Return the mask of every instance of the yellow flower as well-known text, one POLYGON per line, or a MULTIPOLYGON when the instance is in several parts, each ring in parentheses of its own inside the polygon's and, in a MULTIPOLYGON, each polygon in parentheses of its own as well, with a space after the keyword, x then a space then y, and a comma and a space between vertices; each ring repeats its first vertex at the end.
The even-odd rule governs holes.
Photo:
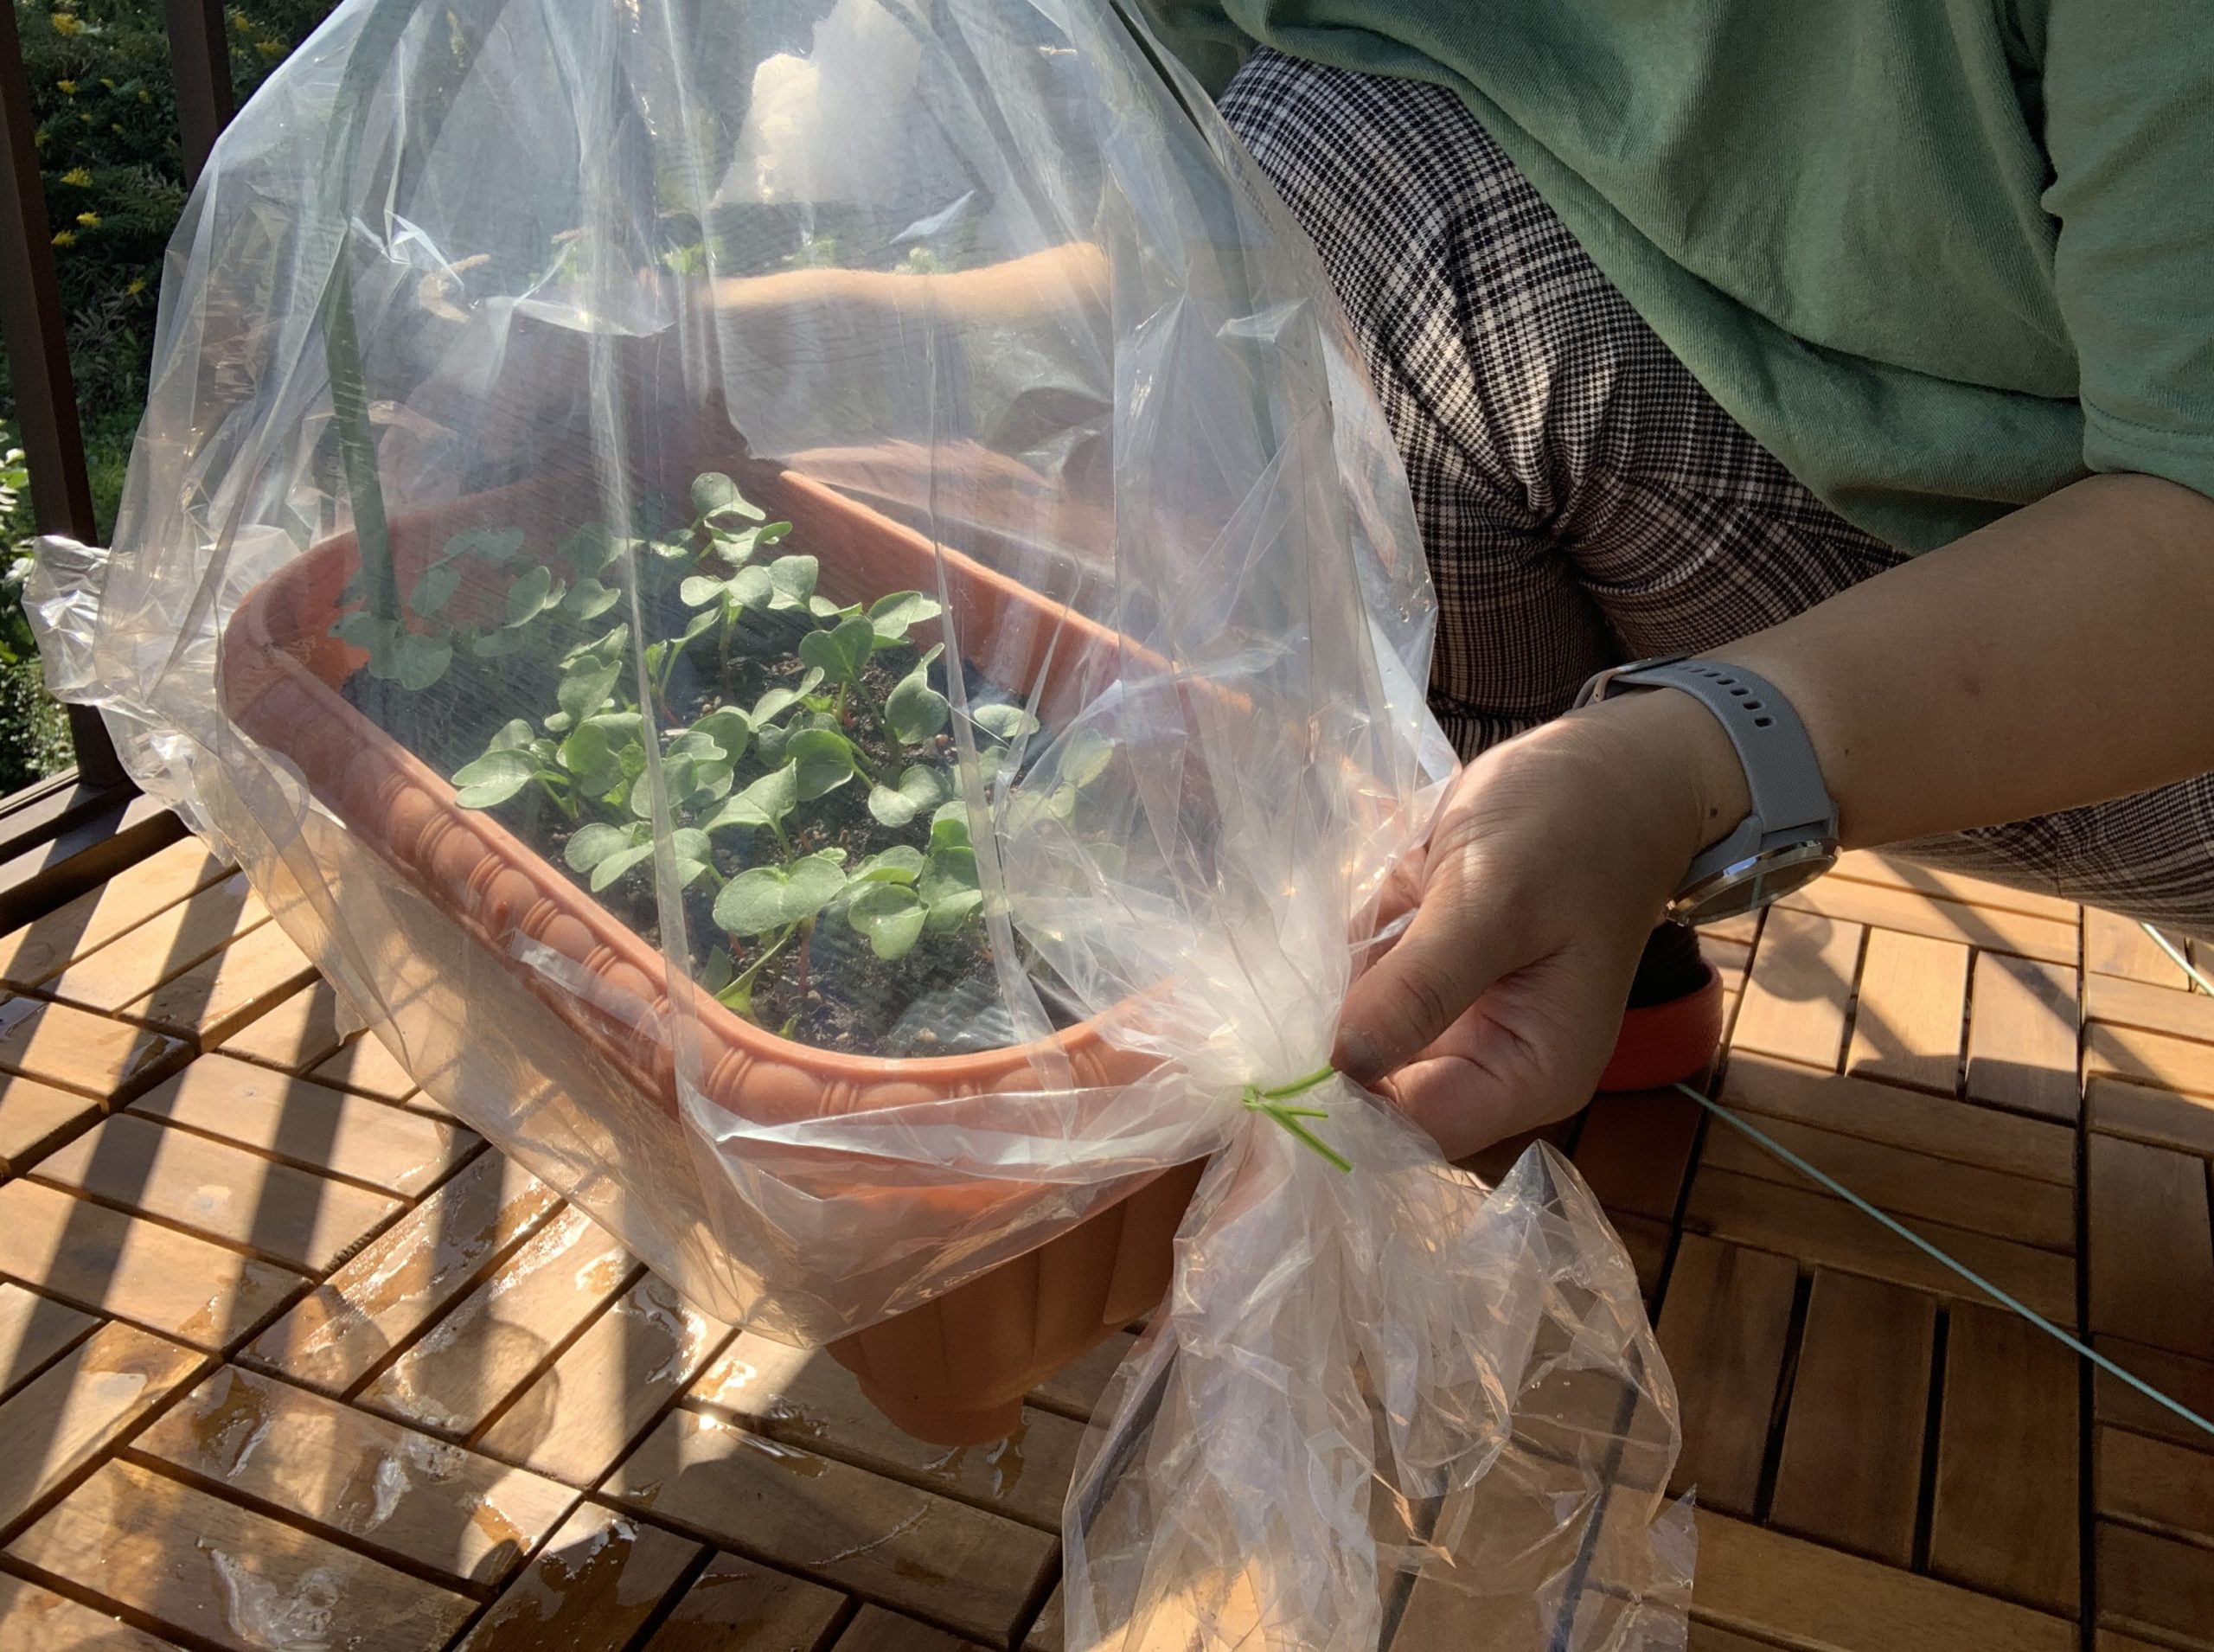
POLYGON ((137 93, 138 100, 143 104, 150 104, 153 101, 150 91, 142 87, 137 93))
POLYGON ((74 246, 76 238, 73 231, 64 229, 54 234, 52 239, 52 244, 61 248, 74 246))
POLYGON ((116 88, 116 83, 113 79, 107 77, 101 77, 100 85, 105 88, 112 91, 116 88))
POLYGON ((256 50, 264 59, 272 61, 283 55, 285 48, 280 41, 274 39, 262 39, 255 42, 256 50))
POLYGON ((77 82, 73 79, 62 79, 56 81, 56 87, 66 95, 74 96, 77 90, 77 82))
POLYGON ((99 216, 96 212, 86 211, 77 214, 75 221, 79 226, 88 228, 98 227, 101 221, 99 216))
POLYGON ((57 11, 51 16, 51 23, 55 32, 66 37, 77 35, 84 33, 84 26, 80 20, 68 13, 57 11))
POLYGON ((118 123, 111 123, 111 131, 118 136, 125 136, 125 129, 118 123))
POLYGON ((60 180, 62 183, 80 188, 89 187, 93 181, 88 169, 80 166, 72 169, 63 174, 60 180))
POLYGON ((144 292, 147 285, 146 279, 143 277, 138 277, 133 279, 127 284, 125 291, 127 296, 137 296, 144 292))

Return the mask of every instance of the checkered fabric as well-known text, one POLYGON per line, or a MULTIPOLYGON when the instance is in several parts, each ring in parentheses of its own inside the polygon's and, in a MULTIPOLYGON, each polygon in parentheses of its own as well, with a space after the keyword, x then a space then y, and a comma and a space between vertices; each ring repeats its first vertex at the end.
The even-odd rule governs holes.
MULTIPOLYGON (((1899 553, 1835 515, 1727 415, 1637 316, 1455 93, 1436 86, 1327 69, 1264 49, 1251 56, 1223 97, 1222 112, 1315 242, 1351 322, 1404 459, 1440 604, 1430 702, 1464 756, 1567 709, 1582 682, 1606 664, 1654 654, 1707 650, 1787 618, 1902 560, 1899 553)), ((1896 853, 2214 936, 2214 775, 2098 806, 1899 847, 1896 853)))

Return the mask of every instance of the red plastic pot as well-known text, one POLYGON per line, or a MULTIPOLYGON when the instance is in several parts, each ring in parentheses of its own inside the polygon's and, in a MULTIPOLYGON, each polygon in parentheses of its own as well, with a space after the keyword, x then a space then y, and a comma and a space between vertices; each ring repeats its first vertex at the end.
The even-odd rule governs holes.
MULTIPOLYGON (((320 543, 248 594, 227 628, 220 667, 226 711, 242 731, 297 765, 313 795, 665 1111, 677 1113, 669 974, 664 956, 486 813, 459 808, 451 784, 355 709, 338 690, 367 656, 330 635, 359 556, 351 534, 320 543), (590 993, 559 989, 544 970, 515 963, 524 938, 589 973, 590 993)), ((997 1438, 1016 1425, 1026 1392, 1158 1302, 1169 1280, 1172 1239, 1201 1168, 1197 1162, 1131 1184, 1071 1230, 925 1303, 831 1345, 873 1402, 911 1434, 950 1446, 997 1438)), ((1061 662, 1112 660, 1122 640, 1028 588, 792 472, 742 464, 731 468, 753 497, 796 524, 793 544, 819 556, 824 592, 840 600, 912 587, 935 591, 942 566, 963 627, 963 653, 1012 688, 1040 691, 1047 719, 1086 691, 1061 662)), ((1126 1085, 1149 1066, 1085 1022, 1037 1043, 950 1058, 875 1059, 819 1050, 764 1031, 680 979, 700 1041, 699 1087, 711 1104, 755 1122, 783 1122, 951 1097, 1044 1088, 1043 1061, 1065 1062, 1078 1085, 1126 1085)), ((554 543, 600 511, 588 477, 562 476, 518 484, 394 518, 388 533, 402 590, 455 533, 478 525, 523 526, 534 543, 554 543)), ((953 1207, 968 1232, 990 1232, 995 1209, 1024 1201, 1032 1189, 982 1181, 903 1194, 940 1215, 953 1207)), ((884 1166, 858 1167, 818 1154, 812 1188, 835 1196, 851 1171, 856 1200, 886 1200, 884 1166)))

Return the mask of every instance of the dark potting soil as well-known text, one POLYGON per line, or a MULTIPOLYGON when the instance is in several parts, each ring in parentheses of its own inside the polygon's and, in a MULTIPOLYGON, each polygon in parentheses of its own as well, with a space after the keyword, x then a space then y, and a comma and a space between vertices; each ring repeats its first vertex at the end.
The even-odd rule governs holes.
MULTIPOLYGON (((976 919, 950 936, 929 936, 900 959, 882 960, 840 915, 830 914, 764 968, 753 988, 753 1019, 761 1026, 818 1048, 865 1055, 903 1057, 963 1053, 1006 1046, 1016 1037, 984 927, 976 919)), ((536 726, 556 705, 560 669, 550 649, 544 659, 458 660, 436 684, 415 692, 358 670, 341 688, 350 703, 444 776, 482 755, 493 734, 518 715, 536 726)), ((667 698, 652 719, 663 730, 686 727, 726 703, 749 709, 772 686, 795 686, 804 670, 792 652, 803 625, 771 615, 768 624, 735 632, 726 656, 711 631, 680 658, 667 698)), ((579 827, 534 784, 489 812, 649 944, 667 951, 651 860, 595 894, 564 858, 569 839, 579 827)), ((867 780, 861 776, 797 810, 786 827, 796 855, 841 848, 849 867, 898 844, 926 849, 931 824, 927 810, 905 828, 886 828, 867 811, 867 780)), ((764 939, 726 936, 713 918, 716 887, 703 877, 682 896, 683 951, 698 976, 713 952, 727 947, 735 970, 744 970, 764 939)), ((844 731, 876 767, 896 772, 930 756, 899 747, 866 715, 850 719, 844 731)), ((915 664, 915 650, 905 645, 880 651, 866 668, 857 707, 877 706, 915 664)), ((718 833, 714 863, 726 877, 752 864, 749 833, 718 833)), ((1053 1026, 1071 1025, 1078 1015, 1034 968, 1030 970, 1053 1026)), ((651 628, 656 636, 680 631, 686 612, 671 600, 651 628)), ((750 749, 740 762, 732 791, 741 790, 765 771, 750 749)), ((938 736, 934 761, 950 770, 956 760, 950 736, 938 736)), ((989 690, 987 681, 971 669, 965 675, 973 697, 989 690)), ((585 818, 624 822, 603 805, 585 818)), ((933 687, 945 688, 943 662, 931 669, 933 687)), ((606 630, 605 619, 585 626, 579 639, 606 630)))

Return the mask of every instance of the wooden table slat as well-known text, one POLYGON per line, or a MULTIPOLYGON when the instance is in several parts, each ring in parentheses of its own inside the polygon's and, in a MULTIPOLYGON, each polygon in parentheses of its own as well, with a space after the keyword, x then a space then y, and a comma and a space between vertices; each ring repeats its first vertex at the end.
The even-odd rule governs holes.
POLYGON ((764 1560, 974 1638, 1003 1644, 1054 1562, 1054 1537, 1021 1523, 763 1436, 703 1413, 679 1410, 668 1417, 609 1479, 609 1492, 646 1512, 764 1560))
POLYGON ((916 1440, 894 1428, 865 1399, 854 1378, 826 1353, 796 1349, 756 1335, 742 1333, 694 1387, 693 1397, 769 1438, 784 1440, 932 1490, 955 1495, 1050 1532, 1058 1531, 1065 1493, 1084 1433, 1082 1425, 1050 1412, 1026 1411, 1021 1432, 1009 1440, 953 1450, 916 1440))
POLYGON ((221 1054, 202 1056, 132 1102, 129 1111, 189 1128, 307 1170, 335 1174, 404 1197, 418 1194, 441 1178, 480 1138, 461 1127, 221 1054))
POLYGON ((203 889, 80 959, 45 984, 42 990, 54 997, 94 1010, 112 1012, 144 997, 270 919, 267 907, 254 895, 241 872, 203 889))
MULTIPOLYGON (((1879 1226, 1861 1213, 1831 1195, 1703 1167, 1695 1177, 1686 1215, 1686 1229, 1791 1256, 1806 1264, 1843 1269, 1951 1297, 1981 1300, 1981 1293, 1918 1250, 1879 1226)), ((2076 1319, 2075 1259, 2015 1242, 1917 1218, 1905 1225, 2057 1324, 2072 1328, 2076 1319)))
POLYGON ((82 1309, 135 1322, 196 1348, 218 1351, 240 1337, 306 1282, 298 1273, 193 1236, 26 1180, 0 1185, 0 1272, 32 1284, 82 1309))
POLYGON ((2105 1022, 2093 1022, 2084 1029, 2083 1068, 2085 1079, 2116 1079, 2214 1098, 2214 1046, 2193 1040, 2105 1022))
POLYGON ((190 1048, 182 1040, 64 1004, 17 997, 0 1002, 0 1069, 104 1100, 124 1100, 150 1086, 182 1063, 190 1048))
POLYGON ((1814 1275, 1769 1520, 1776 1528, 1904 1568, 1912 1561, 1938 1303, 1924 1293, 1850 1274, 1819 1270, 1814 1275))
POLYGON ((649 1275, 615 1301, 510 1405, 477 1441, 478 1448, 573 1485, 594 1485, 681 1393, 732 1335, 730 1328, 690 1305, 663 1281, 649 1275))
POLYGON ((497 1462, 240 1367, 227 1366, 211 1373, 133 1442, 131 1450, 185 1476, 285 1511, 384 1558, 395 1557, 459 1582, 493 1585, 512 1572, 568 1512, 577 1494, 535 1474, 497 1462))
POLYGON ((8 1546, 13 1558, 233 1652, 267 1652, 272 1646, 310 1644, 340 1626, 349 1652, 415 1652, 439 1645, 464 1622, 473 1606, 468 1599, 285 1524, 125 1461, 112 1459, 8 1546))
POLYGON ((2073 1124, 2079 1111, 2078 1047, 2080 1027, 2078 971, 2064 965, 1986 952, 1976 958, 1965 1090, 1972 1099, 2033 1116, 2073 1124))
POLYGON ((2098 1622, 2104 1627, 2158 1637, 2170 1646, 2214 1652, 2214 1549, 2103 1520, 2097 1526, 2098 1622))
POLYGON ((733 1554, 718 1553, 692 1584, 648 1642, 644 1652, 784 1652, 822 1646, 848 1604, 847 1598, 820 1585, 733 1554))
POLYGON ((297 1073, 317 1065, 338 1051, 344 1041, 341 1007, 335 990, 325 982, 320 982, 284 999, 264 1014, 221 1041, 222 1053, 297 1073))
POLYGON ((10 1282, 0 1281, 0 1399, 6 1397, 100 1322, 90 1315, 10 1282))
POLYGON ((232 869, 212 855, 198 839, 188 836, 125 868, 104 883, 0 938, 0 980, 15 986, 38 986, 73 963, 202 889, 233 876, 232 869))
POLYGON ((1785 898, 1770 909, 1769 924, 1781 912, 1796 912, 1826 917, 1839 922, 1898 931, 2074 967, 2080 953, 2079 928, 2076 924, 1843 880, 1823 879, 1785 898))
POLYGON ((1847 1073, 1951 1096, 1959 1082, 1970 953, 1963 944, 1880 929, 1869 932, 1846 1063, 1847 1073))
POLYGON ((2195 1157, 2095 1133, 2087 1147, 2090 1309, 2092 1329, 2197 1358, 2214 1361, 2214 1210, 2210 1210, 2207 1164, 2195 1157))
POLYGON ((571 1207, 539 1228, 499 1269, 445 1315, 362 1392, 360 1403, 403 1421, 459 1435, 473 1434, 528 1383, 565 1342, 630 1283, 636 1265, 614 1238, 571 1207))
MULTIPOLYGON (((2198 1361, 2110 1335, 2095 1336, 2092 1346, 2102 1354, 2160 1392, 2204 1417, 2214 1420, 2214 1362, 2198 1361)), ((2101 1424, 2124 1427, 2199 1451, 2214 1453, 2214 1436, 2103 1370, 2094 1377, 2095 1416, 2101 1424)))
POLYGON ((456 1652, 536 1652, 557 1647, 563 1652, 622 1652, 704 1552, 698 1543, 596 1504, 584 1504, 572 1514, 529 1567, 516 1578, 461 1642, 456 1652))
POLYGON ((186 1037, 202 1048, 216 1044, 316 979, 316 967, 273 921, 255 927, 198 964, 121 1008, 122 1014, 186 1037))
POLYGON ((1660 1323, 1660 1347, 1679 1386, 1684 1440, 1671 1489, 1678 1495, 1695 1488, 1700 1506, 1748 1518, 1754 1518, 1770 1425, 1786 1352, 1799 1274, 1796 1264, 1785 1258, 1687 1233, 1680 1242, 1660 1323))
POLYGON ((2214 1159, 2214 1098, 2186 1096, 2178 1092, 2116 1079, 2094 1078, 2086 1085, 2086 1116, 2090 1130, 2214 1159))
POLYGON ((1844 1048, 1847 1014, 1865 932, 1863 926, 1807 912, 1770 910, 1740 1000, 1730 1047, 1792 1060, 1823 1072, 1836 1071, 1844 1048))
POLYGON ((0 1437, 10 1448, 0 1455, 0 1532, 11 1527, 63 1482, 97 1460, 113 1442, 199 1373, 208 1356, 125 1323, 106 1323, 0 1405, 0 1437))
POLYGON ((2114 1428, 2099 1429, 2094 1450, 2096 1510, 2102 1516, 2143 1526, 2214 1548, 2214 1454, 2190 1450, 2164 1441, 2114 1428))
POLYGON ((1905 1652, 1906 1648, 1977 1652, 2076 1652, 2077 1623, 1704 1511, 1698 1517, 1699 1541, 1696 1607, 1703 1619, 1721 1627, 1770 1636, 1799 1652, 1905 1652))
POLYGON ((123 1111, 42 1159, 29 1174, 42 1181, 175 1223, 304 1272, 318 1273, 336 1265, 373 1231, 406 1207, 394 1196, 323 1176, 191 1131, 123 1111))
POLYGON ((1762 1114, 2011 1175, 2045 1181, 2072 1191, 2075 1183, 2076 1145, 2074 1131, 2064 1125, 1916 1093, 1885 1085, 1812 1073, 1801 1067, 1749 1054, 1732 1053, 1721 1098, 1737 1111, 1762 1114))
POLYGON ((2080 1553, 2078 1482, 2079 1361, 2028 1322, 2002 1310, 1961 1303, 1950 1309, 1929 1558, 1932 1575, 2068 1616, 2077 1611, 2080 1553))
POLYGON ((2116 976, 2180 991, 2188 990, 2190 983, 2184 971, 2144 931, 2140 922, 2096 908, 2084 908, 2084 944, 2086 968, 2092 973, 2116 976))
POLYGON ((0 1652, 175 1652, 174 1643, 142 1631, 114 1617, 24 1579, 0 1572, 0 1652))
POLYGON ((1696 1103, 1673 1090, 1619 1093, 1596 1097, 1586 1112, 1572 1157, 1580 1173, 1609 1213, 1628 1213, 1666 1224, 1673 1223, 1703 1114, 1696 1103))
MULTIPOLYGON (((1902 1218, 1922 1218, 2070 1255, 2076 1241, 2075 1200, 2072 1189, 1778 1119, 1763 1122, 1763 1133, 1885 1212, 1902 1218)), ((1702 1162, 1720 1170, 1810 1189, 1817 1185, 1751 1137, 1724 1123, 1708 1131, 1702 1162)))
POLYGON ((390 1352, 471 1286, 499 1257, 547 1217, 559 1201, 551 1189, 502 1155, 486 1151, 342 1267, 253 1344, 249 1361, 331 1393, 349 1390, 390 1352))

